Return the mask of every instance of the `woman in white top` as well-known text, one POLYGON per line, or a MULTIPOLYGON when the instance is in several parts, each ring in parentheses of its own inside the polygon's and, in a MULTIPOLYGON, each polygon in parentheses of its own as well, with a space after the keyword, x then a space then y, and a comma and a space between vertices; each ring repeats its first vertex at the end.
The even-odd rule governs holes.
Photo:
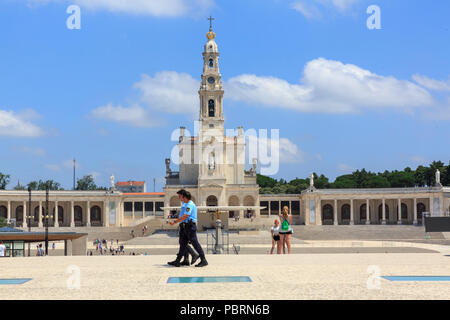
POLYGON ((277 220, 274 221, 274 226, 271 227, 272 243, 272 247, 270 253, 271 254, 273 254, 273 252, 276 244, 277 248, 277 253, 278 255, 281 251, 280 246, 279 226, 279 221, 277 220))
POLYGON ((286 205, 283 208, 283 212, 280 216, 279 214, 281 224, 279 232, 280 236, 280 241, 281 245, 283 248, 283 254, 285 254, 285 245, 287 246, 289 255, 291 252, 291 235, 293 234, 292 223, 292 217, 289 213, 289 209, 286 205))

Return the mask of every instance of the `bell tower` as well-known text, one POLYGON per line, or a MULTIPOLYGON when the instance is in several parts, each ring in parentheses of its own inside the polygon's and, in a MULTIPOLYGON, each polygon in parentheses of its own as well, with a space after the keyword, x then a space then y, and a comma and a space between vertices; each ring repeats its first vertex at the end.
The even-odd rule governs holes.
POLYGON ((218 46, 215 41, 215 34, 212 30, 212 22, 214 19, 210 16, 210 29, 206 36, 208 40, 204 47, 203 58, 204 62, 203 71, 199 93, 200 99, 200 114, 199 118, 201 126, 201 130, 207 131, 210 129, 215 129, 224 133, 223 97, 224 94, 221 76, 219 69, 219 55, 218 46))

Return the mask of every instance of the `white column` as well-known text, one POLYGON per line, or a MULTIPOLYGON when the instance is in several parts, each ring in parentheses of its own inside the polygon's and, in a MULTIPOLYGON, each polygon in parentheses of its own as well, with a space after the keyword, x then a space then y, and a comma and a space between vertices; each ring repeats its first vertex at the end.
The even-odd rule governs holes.
POLYGON ((133 200, 132 202, 132 219, 134 222, 135 216, 135 205, 134 207, 135 202, 133 200))
POLYGON ((38 223, 38 227, 41 228, 43 228, 43 224, 42 219, 43 215, 42 210, 43 212, 42 201, 39 201, 39 215, 38 219, 39 219, 38 223))
POLYGON ((415 198, 413 199, 413 203, 414 209, 413 207, 414 213, 413 224, 416 225, 418 224, 417 217, 417 199, 415 198))
POLYGON ((334 202, 334 225, 338 225, 338 214, 337 203, 337 199, 335 199, 334 202))
POLYGON ((269 199, 268 204, 268 214, 270 218, 271 212, 271 202, 269 199))
POLYGON ((353 199, 351 199, 350 202, 350 225, 354 225, 354 212, 353 199))
POLYGON ((59 222, 58 218, 59 214, 59 210, 58 201, 55 201, 55 208, 54 221, 55 221, 54 225, 55 227, 59 227, 59 222))
POLYGON ((317 199, 319 198, 315 199, 314 198, 315 204, 315 216, 316 220, 315 224, 318 225, 323 225, 322 216, 322 210, 321 199, 317 199))
POLYGON ((90 227, 91 226, 90 215, 90 201, 87 201, 87 227, 90 227))
MULTIPOLYGON (((310 225, 310 199, 308 198, 306 198, 305 203, 305 225, 310 225)), ((269 205, 270 207, 270 202, 269 205)))
POLYGON ((145 218, 145 201, 143 201, 142 204, 143 205, 142 212, 142 218, 145 218))
POLYGON ((28 214, 27 207, 27 201, 23 201, 23 223, 22 227, 25 228, 29 227, 27 225, 27 218, 28 214))
POLYGON ((153 202, 153 216, 156 216, 156 202, 153 202))
POLYGON ((383 198, 382 201, 382 224, 385 225, 386 225, 386 211, 385 198, 383 198))
POLYGON ((9 200, 7 203, 7 220, 10 220, 11 218, 11 203, 9 200))
POLYGON ((370 218, 370 214, 369 199, 366 199, 366 225, 369 225, 371 223, 370 218))
POLYGON ((401 199, 398 199, 398 219, 397 224, 402 224, 401 215, 401 199))
POLYGON ((429 202, 430 202, 429 210, 430 216, 433 216, 434 214, 434 205, 433 196, 430 196, 429 202))
POLYGON ((103 226, 108 227, 109 227, 109 210, 110 206, 109 205, 109 201, 104 201, 104 217, 103 226))
POLYGON ((74 216, 74 201, 71 201, 71 206, 70 210, 71 208, 70 215, 70 226, 71 228, 75 227, 74 216))

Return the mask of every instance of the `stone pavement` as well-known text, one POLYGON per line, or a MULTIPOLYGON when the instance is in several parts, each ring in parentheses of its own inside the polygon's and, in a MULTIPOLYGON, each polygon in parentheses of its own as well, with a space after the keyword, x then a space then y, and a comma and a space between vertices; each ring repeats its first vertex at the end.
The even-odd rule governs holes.
POLYGON ((275 255, 211 255, 207 257, 210 265, 204 268, 187 267, 177 268, 167 266, 166 262, 173 259, 173 255, 169 256, 121 256, 5 258, 0 260, 1 278, 33 278, 33 280, 21 285, 0 285, 0 299, 87 299, 92 300, 117 299, 259 299, 450 299, 450 282, 411 282, 407 283, 391 282, 377 277, 377 269, 382 275, 450 275, 450 256, 448 248, 442 247, 441 252, 435 253, 309 254, 275 255), (247 283, 167 284, 167 278, 175 276, 250 276, 253 282, 247 283), (68 283, 74 285, 75 273, 69 273, 78 268, 80 272, 80 289, 69 289, 68 283))

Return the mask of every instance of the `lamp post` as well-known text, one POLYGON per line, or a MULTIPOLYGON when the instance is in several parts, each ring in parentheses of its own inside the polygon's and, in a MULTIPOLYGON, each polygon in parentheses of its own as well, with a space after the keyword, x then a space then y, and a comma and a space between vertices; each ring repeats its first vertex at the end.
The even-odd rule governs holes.
MULTIPOLYGON (((31 232, 31 188, 32 187, 28 186, 29 199, 28 208, 28 231, 31 232)), ((30 258, 31 254, 31 244, 32 243, 28 242, 28 255, 30 258)))
POLYGON ((48 229, 49 207, 49 187, 47 183, 46 190, 46 206, 45 225, 45 254, 48 255, 48 229))

